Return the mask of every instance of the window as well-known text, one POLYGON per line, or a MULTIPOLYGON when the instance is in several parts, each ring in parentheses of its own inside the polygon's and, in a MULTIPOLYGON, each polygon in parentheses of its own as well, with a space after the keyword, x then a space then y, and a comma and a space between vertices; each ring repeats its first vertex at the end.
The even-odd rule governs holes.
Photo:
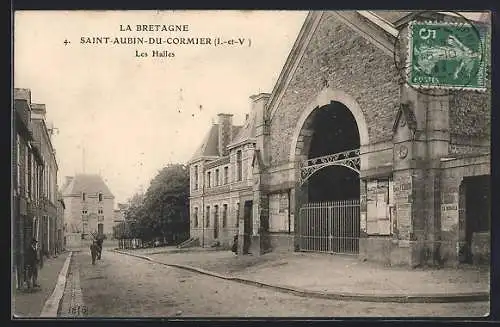
POLYGON ((43 193, 42 186, 43 188, 43 167, 41 164, 38 168, 38 181, 37 185, 38 193, 38 198, 41 198, 43 193))
POLYGON ((87 209, 83 209, 82 211, 82 215, 86 215, 88 213, 87 209))
POLYGON ((198 188, 198 167, 199 166, 195 165, 194 170, 194 189, 197 190, 198 188))
POLYGON ((214 207, 214 227, 216 228, 218 227, 219 217, 219 207, 220 206, 216 205, 214 207))
POLYGON ((32 163, 33 157, 32 159, 32 154, 28 152, 27 171, 28 172, 27 177, 27 191, 28 197, 31 199, 33 197, 32 188, 32 163))
POLYGON ((49 166, 47 164, 47 199, 51 200, 51 171, 49 166))
POLYGON ((30 164, 31 168, 30 179, 31 179, 30 186, 30 191, 34 200, 35 198, 36 200, 37 196, 35 186, 36 185, 35 180, 36 182, 36 172, 37 174, 36 168, 36 164, 34 156, 32 156, 31 165, 30 164))
POLYGON ((24 174, 24 193, 27 197, 28 196, 29 190, 29 152, 28 147, 26 144, 25 150, 25 154, 24 159, 25 157, 25 164, 24 162, 25 167, 24 174))
POLYGON ((224 204, 223 207, 222 218, 222 222, 223 228, 226 228, 227 224, 227 208, 228 208, 227 204, 224 204))
POLYGON ((210 225, 210 206, 207 206, 206 209, 206 227, 209 227, 210 225))
POLYGON ((226 167, 224 167, 224 184, 228 184, 228 177, 229 173, 229 169, 226 165, 226 167))
POLYGON ((207 172, 207 187, 210 188, 211 186, 211 172, 207 172))
POLYGON ((237 158, 236 162, 237 166, 237 181, 241 181, 242 179, 242 154, 241 150, 238 150, 237 153, 237 158))
POLYGON ((219 169, 216 169, 215 172, 215 177, 214 186, 218 186, 219 184, 219 169))
POLYGON ((82 201, 86 201, 86 193, 84 192, 82 192, 82 201))
POLYGON ((101 208, 98 209, 98 214, 103 214, 103 209, 101 208))
POLYGON ((48 198, 48 173, 49 173, 47 164, 45 164, 44 167, 44 197, 47 198, 48 198))
POLYGON ((100 193, 98 195, 98 201, 101 202, 103 201, 103 195, 104 194, 100 193))
POLYGON ((193 213, 194 219, 194 227, 198 227, 198 207, 195 207, 194 210, 194 215, 193 213))

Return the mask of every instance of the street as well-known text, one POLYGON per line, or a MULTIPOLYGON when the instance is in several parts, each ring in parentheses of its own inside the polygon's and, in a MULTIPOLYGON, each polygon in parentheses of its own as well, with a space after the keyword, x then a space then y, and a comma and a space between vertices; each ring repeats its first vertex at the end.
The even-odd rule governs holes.
MULTIPOLYGON (((66 288, 76 285, 81 288, 82 298, 78 310, 84 311, 87 317, 269 317, 277 316, 282 317, 357 317, 406 317, 410 316, 433 317, 451 317, 484 316, 489 310, 489 302, 428 304, 373 303, 306 298, 224 280, 146 261, 142 259, 104 250, 102 259, 94 267, 91 263, 90 255, 87 251, 75 252, 70 269, 72 274, 76 274, 80 283, 67 283, 66 288)), ((60 316, 67 316, 77 302, 70 303, 70 294, 79 293, 74 290, 65 290, 60 316)))

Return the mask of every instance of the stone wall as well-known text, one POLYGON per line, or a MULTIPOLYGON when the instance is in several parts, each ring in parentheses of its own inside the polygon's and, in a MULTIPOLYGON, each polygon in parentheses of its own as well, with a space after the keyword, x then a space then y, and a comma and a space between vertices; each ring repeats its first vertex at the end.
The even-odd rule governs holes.
POLYGON ((489 137, 491 134, 491 97, 490 92, 480 93, 474 92, 454 91, 450 97, 450 132, 453 134, 469 136, 484 136, 489 137))

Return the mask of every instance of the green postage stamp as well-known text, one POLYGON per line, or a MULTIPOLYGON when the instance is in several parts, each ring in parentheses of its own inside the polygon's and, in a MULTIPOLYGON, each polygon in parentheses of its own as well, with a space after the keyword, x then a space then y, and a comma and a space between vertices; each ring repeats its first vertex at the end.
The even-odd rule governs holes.
POLYGON ((452 89, 486 91, 486 86, 488 57, 488 30, 486 26, 481 24, 462 24, 442 22, 412 22, 409 26, 409 32, 407 76, 409 85, 418 88, 452 89))

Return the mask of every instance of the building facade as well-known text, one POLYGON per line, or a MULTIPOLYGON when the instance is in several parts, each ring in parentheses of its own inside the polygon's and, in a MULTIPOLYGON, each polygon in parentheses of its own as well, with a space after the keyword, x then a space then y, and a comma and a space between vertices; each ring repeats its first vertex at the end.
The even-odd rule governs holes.
POLYGON ((40 196, 38 200, 38 211, 35 216, 34 223, 35 233, 42 249, 42 253, 52 256, 56 254, 57 234, 57 230, 62 226, 59 226, 58 213, 57 208, 58 204, 57 191, 57 175, 58 167, 54 150, 51 140, 52 131, 48 129, 46 122, 46 109, 44 104, 32 104, 31 116, 32 120, 34 137, 33 148, 38 150, 41 155, 42 161, 37 164, 41 173, 39 177, 40 187, 40 196))
POLYGON ((38 239, 43 255, 56 255, 56 246, 57 214, 56 205, 57 175, 58 167, 54 150, 51 139, 52 131, 47 128, 45 120, 45 105, 31 103, 31 91, 27 89, 15 88, 14 92, 12 150, 12 176, 13 204, 12 208, 13 222, 14 275, 17 281, 17 287, 22 287, 25 277, 25 269, 24 254, 27 247, 29 247, 33 238, 38 239))
POLYGON ((100 234, 108 237, 112 237, 114 221, 114 197, 106 184, 100 175, 88 174, 78 174, 72 177, 67 176, 62 191, 65 207, 64 215, 65 237, 65 242, 67 247, 81 246, 81 240, 87 240, 92 238, 92 234, 100 234))
MULTIPOLYGON (((464 262, 488 261, 490 237, 490 92, 446 91, 437 90, 424 93, 400 83, 401 77, 394 58, 406 58, 405 44, 395 47, 398 35, 406 35, 409 21, 415 17, 412 12, 315 12, 309 13, 272 92, 252 96, 252 129, 242 128, 234 134, 226 133, 222 121, 212 129, 190 163, 191 183, 191 236, 207 241, 221 239, 228 242, 237 229, 240 253, 262 254, 268 251, 306 251, 350 254, 391 265, 454 265, 464 262), (221 209, 226 203, 234 226, 223 228, 219 222, 221 209), (219 183, 226 165, 230 176, 228 185, 219 183), (245 141, 231 142, 223 149, 227 135, 245 141)), ((425 20, 447 21, 457 18, 439 13, 426 13, 425 20)))
POLYGON ((64 239, 65 228, 64 223, 64 214, 65 206, 64 199, 61 192, 59 191, 58 190, 57 197, 57 220, 56 224, 57 228, 56 233, 56 254, 58 254, 63 252, 65 248, 64 239))

